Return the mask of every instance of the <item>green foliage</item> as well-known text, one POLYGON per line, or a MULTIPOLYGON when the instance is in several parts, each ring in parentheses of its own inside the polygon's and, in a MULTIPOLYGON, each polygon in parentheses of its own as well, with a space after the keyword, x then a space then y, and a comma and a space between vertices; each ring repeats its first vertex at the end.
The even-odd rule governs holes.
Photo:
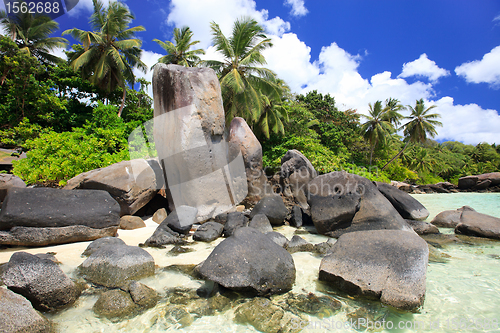
POLYGON ((127 141, 124 137, 126 127, 122 119, 117 116, 117 107, 99 104, 93 111, 93 118, 82 128, 76 128, 72 131, 59 133, 52 131, 42 134, 38 137, 27 140, 24 146, 27 151, 27 158, 15 162, 13 172, 28 183, 57 184, 63 184, 69 179, 83 172, 98 168, 104 167, 123 160, 128 159, 127 141))
POLYGON ((195 45, 199 43, 199 41, 192 41, 193 33, 188 26, 181 29, 177 28, 174 29, 174 38, 175 44, 170 41, 163 41, 156 39, 152 40, 159 44, 163 49, 167 51, 167 54, 159 59, 157 63, 176 64, 188 67, 192 67, 197 66, 200 61, 199 55, 205 54, 205 50, 201 49, 189 50, 195 45))
POLYGON ((33 139, 37 137, 41 134, 49 132, 51 128, 43 128, 37 124, 31 124, 28 118, 24 118, 16 127, 4 130, 0 130, 0 141, 2 145, 9 147, 18 147, 23 146, 26 140, 33 139))

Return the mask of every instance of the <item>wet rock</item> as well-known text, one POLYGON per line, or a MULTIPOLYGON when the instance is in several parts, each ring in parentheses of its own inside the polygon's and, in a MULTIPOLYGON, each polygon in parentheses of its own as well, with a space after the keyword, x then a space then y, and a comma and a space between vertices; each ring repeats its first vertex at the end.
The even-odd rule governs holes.
POLYGON ((154 289, 147 286, 139 282, 135 281, 132 281, 121 287, 122 290, 129 293, 134 303, 142 309, 148 309, 154 307, 157 303, 159 299, 159 294, 154 289))
POLYGON ((446 246, 450 244, 458 244, 463 243, 456 235, 450 234, 425 234, 420 236, 429 244, 437 248, 443 248, 443 246, 446 246))
POLYGON ((124 161, 113 164, 107 167, 93 170, 80 174, 69 180, 64 189, 68 190, 83 189, 103 190, 109 193, 120 205, 120 215, 132 215, 149 202, 163 185, 159 166, 157 161, 153 160, 135 159, 136 160, 124 161), (157 180, 157 173, 160 177, 157 180))
POLYGON ((248 192, 247 196, 257 200, 259 200, 273 191, 268 183, 267 178, 263 169, 262 152, 262 146, 244 119, 240 117, 234 117, 231 122, 229 128, 229 134, 227 139, 228 143, 229 157, 229 161, 232 161, 240 152, 242 155, 245 168, 247 184, 248 184, 248 192))
POLYGON ((281 160, 280 178, 280 182, 283 192, 286 196, 294 198, 297 203, 304 209, 309 209, 309 206, 305 191, 307 184, 318 175, 312 164, 300 151, 294 149, 288 151, 281 160))
POLYGON ((237 229, 248 226, 248 218, 242 213, 237 212, 234 212, 227 214, 227 221, 224 225, 223 229, 223 233, 224 237, 228 237, 232 236, 237 229))
POLYGON ((376 185, 379 190, 391 203, 401 215, 403 218, 413 220, 425 220, 429 215, 429 211, 419 202, 407 193, 391 185, 379 182, 375 182, 376 185))
POLYGON ((334 242, 330 242, 326 241, 328 242, 323 242, 316 244, 314 244, 313 252, 318 253, 316 254, 324 255, 328 254, 332 251, 333 245, 336 243, 334 242))
POLYGON ((290 293, 286 301, 290 311, 296 314, 300 312, 322 318, 330 317, 331 316, 342 307, 341 302, 329 296, 318 296, 312 293, 304 294, 296 294, 290 293))
POLYGON ((428 243, 429 251, 429 262, 438 263, 447 263, 451 257, 451 256, 441 251, 435 247, 429 244, 428 243))
POLYGON ((319 279, 328 282, 334 287, 349 293, 379 298, 384 303, 405 310, 415 309, 423 304, 425 294, 426 272, 429 252, 427 244, 418 236, 412 232, 396 230, 373 230, 348 233, 342 235, 334 245, 332 253, 323 258, 320 266, 319 279))
POLYGON ((11 290, 24 296, 30 301, 37 310, 49 312, 57 310, 74 303, 81 293, 81 289, 66 275, 56 263, 51 260, 43 259, 31 254, 24 252, 16 252, 11 257, 8 263, 2 269, 2 279, 5 285, 11 290))
POLYGON ((101 294, 101 295, 94 305, 92 310, 99 316, 104 317, 112 320, 115 319, 122 319, 134 316, 138 310, 138 306, 134 302, 131 297, 129 293, 122 290, 111 290, 101 294))
POLYGON ((200 274, 199 273, 199 269, 198 265, 190 264, 173 264, 175 265, 170 265, 162 269, 165 271, 179 272, 180 273, 191 276, 195 279, 200 279, 202 278, 200 274))
POLYGON ((218 238, 222 235, 224 229, 224 225, 221 224, 216 222, 215 222, 210 221, 203 224, 194 232, 193 236, 193 240, 197 241, 210 242, 211 242, 218 238))
POLYGON ((51 331, 51 326, 48 320, 33 308, 31 303, 24 297, 9 290, 4 288, 0 288, 0 332, 4 332, 8 333, 13 332, 22 332, 47 333, 51 331))
POLYGON ((266 236, 270 237, 270 239, 278 245, 284 248, 287 248, 289 241, 285 236, 278 232, 272 231, 274 232, 270 232, 266 233, 266 236))
POLYGON ((293 206, 292 208, 290 220, 290 226, 297 227, 295 228, 299 228, 303 225, 302 210, 299 206, 293 206))
POLYGON ((122 239, 115 237, 103 237, 92 242, 88 245, 86 249, 82 254, 82 256, 88 257, 99 249, 106 246, 115 246, 126 245, 126 244, 122 239))
POLYGON ((143 218, 141 218, 137 216, 126 215, 121 217, 120 222, 120 229, 127 230, 132 230, 140 228, 146 227, 146 225, 142 219, 143 218))
POLYGON ((473 236, 489 238, 496 239, 500 239, 500 218, 495 217, 474 211, 466 210, 462 212, 460 219, 460 223, 455 227, 455 233, 473 236))
POLYGON ((263 214, 256 214, 252 219, 247 226, 253 228, 263 233, 272 232, 273 230, 268 218, 263 214))
POLYGON ((26 188, 26 185, 24 181, 20 178, 19 177, 12 174, 6 174, 2 173, 1 175, 0 173, 0 202, 3 202, 6 196, 9 189, 15 187, 26 188))
POLYGON ((281 307, 272 303, 269 299, 257 297, 241 305, 235 309, 235 322, 242 324, 249 324, 259 331, 267 333, 290 332, 298 332, 301 330, 297 324, 301 323, 301 318, 283 310, 281 307))
POLYGON ((192 252, 195 251, 191 248, 188 248, 176 245, 168 252, 168 255, 173 256, 177 256, 180 254, 192 252))
POLYGON ((212 252, 204 262, 200 269, 200 273, 204 278, 215 282, 227 288, 239 291, 249 291, 260 295, 280 293, 290 290, 295 282, 295 268, 292 256, 285 250, 274 242, 267 236, 252 228, 245 227, 237 229, 233 235, 220 243, 212 252))
POLYGON ((309 243, 301 237, 297 235, 294 235, 288 244, 287 249, 288 253, 303 252, 312 252, 314 249, 314 245, 309 243))
POLYGON ((439 229, 434 225, 427 222, 414 220, 410 220, 406 219, 405 221, 409 224, 418 235, 431 234, 435 234, 440 233, 439 229))
POLYGON ((308 197, 311 208, 311 216, 318 232, 336 238, 343 234, 348 232, 368 230, 403 230, 413 232, 395 208, 373 183, 366 178, 343 171, 338 171, 319 176, 307 184, 308 197))
POLYGON ((182 328, 190 326, 193 322, 194 321, 194 317, 187 311, 185 306, 179 305, 171 305, 167 307, 166 312, 166 316, 168 320, 169 318, 172 322, 180 324, 181 329, 182 328))
POLYGON ((272 225, 276 225, 277 226, 282 225, 288 213, 287 209, 283 202, 282 198, 278 195, 270 195, 272 196, 265 197, 258 202, 252 210, 250 214, 251 220, 255 215, 262 214, 266 215, 272 225))
POLYGON ((154 274, 155 270, 154 258, 146 251, 136 246, 118 245, 113 246, 102 246, 91 254, 78 268, 79 271, 87 281, 108 287, 118 287, 125 284, 127 281, 140 279, 154 274))
POLYGON ((154 214, 152 218, 152 219, 155 223, 159 224, 165 220, 168 215, 166 209, 164 208, 159 208, 154 214))
POLYGON ((460 223, 460 219, 463 211, 474 211, 474 209, 468 206, 464 206, 456 210, 449 210, 441 212, 432 219, 431 224, 440 227, 450 228, 454 228, 460 223))

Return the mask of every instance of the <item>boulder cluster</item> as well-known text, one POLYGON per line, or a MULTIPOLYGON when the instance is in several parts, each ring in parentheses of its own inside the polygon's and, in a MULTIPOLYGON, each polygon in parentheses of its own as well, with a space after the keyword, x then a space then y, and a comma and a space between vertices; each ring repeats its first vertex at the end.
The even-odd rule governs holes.
MULTIPOLYGON (((6 288, 0 287, 0 332, 48 332, 51 325, 40 312, 55 312, 73 304, 84 290, 98 290, 99 297, 93 308, 96 315, 115 321, 130 317, 157 305, 162 297, 158 292, 138 281, 155 274, 158 268, 147 249, 175 245, 174 252, 182 252, 190 241, 211 242, 224 237, 203 262, 192 267, 179 265, 165 268, 181 271, 213 285, 210 290, 173 290, 167 292, 163 320, 175 322, 184 327, 193 321, 191 314, 209 315, 230 309, 231 293, 243 293, 251 298, 235 307, 235 321, 250 324, 260 331, 296 332, 293 324, 303 313, 316 314, 339 309, 340 302, 328 296, 292 294, 297 272, 292 253, 308 251, 322 257, 317 278, 335 289, 351 294, 380 299, 382 303, 404 310, 414 310, 424 303, 429 245, 422 237, 439 234, 439 227, 452 227, 457 234, 500 239, 500 219, 479 213, 469 207, 439 213, 430 224, 424 221, 429 215, 427 209, 406 192, 388 184, 373 182, 363 177, 342 171, 319 175, 309 160, 297 150, 290 150, 282 157, 279 181, 272 186, 263 169, 260 143, 242 118, 233 118, 228 133, 224 131, 224 115, 217 78, 212 70, 159 64, 155 68, 153 85, 155 100, 155 140, 161 158, 125 161, 81 174, 70 180, 64 189, 44 188, 28 188, 15 177, 3 178, 0 193, 3 204, 0 213, 0 246, 43 246, 83 241, 93 241, 82 254, 86 258, 75 273, 76 281, 63 272, 54 256, 15 252, 8 263, 0 266, 0 278, 6 288), (116 236, 119 228, 130 230, 144 226, 143 215, 150 215, 159 226, 143 245, 129 246, 116 236), (305 232, 304 227, 329 237, 324 243, 312 244, 296 234, 290 240, 275 229, 286 224, 305 232), (181 137, 180 150, 174 155, 159 143, 177 141, 181 137), (227 166, 241 158, 245 173, 240 175, 227 166), (270 302, 271 297, 281 297, 279 302, 270 302), (176 176, 165 181, 165 174, 176 176), (234 207, 243 201, 246 206, 234 207)), ((494 177, 469 179, 471 187, 495 186, 494 177)))

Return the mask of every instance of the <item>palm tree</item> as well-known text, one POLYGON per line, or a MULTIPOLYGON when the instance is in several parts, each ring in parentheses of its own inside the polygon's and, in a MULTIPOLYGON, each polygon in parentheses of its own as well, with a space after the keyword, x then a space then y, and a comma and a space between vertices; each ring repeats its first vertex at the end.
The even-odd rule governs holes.
POLYGON ((204 61, 203 64, 215 70, 219 77, 226 116, 226 120, 230 121, 234 116, 241 116, 250 124, 256 123, 260 119, 263 109, 262 96, 266 96, 270 100, 279 100, 282 94, 282 90, 273 71, 259 66, 266 64, 262 51, 272 46, 271 40, 264 34, 264 30, 254 19, 243 17, 234 23, 232 37, 226 38, 217 24, 212 21, 211 26, 213 37, 213 43, 217 50, 224 56, 225 60, 221 62, 216 60, 204 61))
POLYGON ((48 37, 53 33, 59 29, 59 24, 47 16, 36 14, 34 15, 28 12, 24 13, 20 12, 17 14, 8 16, 5 11, 0 11, 0 23, 9 36, 18 46, 20 50, 34 56, 42 63, 57 63, 65 60, 51 54, 50 52, 57 48, 64 48, 68 42, 66 39, 59 37, 48 37))
POLYGON ((398 99, 389 98, 385 100, 384 116, 385 120, 389 121, 396 129, 400 124, 404 116, 398 112, 406 109, 405 108, 400 102, 398 99))
POLYGON ((370 154, 370 165, 372 165, 372 159, 374 148, 379 144, 385 144, 387 135, 394 131, 394 129, 389 120, 387 120, 386 114, 382 106, 382 101, 377 101, 373 106, 369 102, 369 115, 361 115, 368 120, 362 124, 361 129, 364 138, 369 142, 371 147, 370 154))
POLYGON ((267 96, 261 93, 262 112, 258 121, 257 120, 256 135, 263 134, 268 140, 270 137, 270 132, 283 135, 285 134, 285 123, 289 122, 288 111, 288 107, 282 103, 290 94, 290 89, 283 80, 277 79, 277 83, 282 91, 283 95, 279 100, 271 99, 267 96))
POLYGON ((404 151, 410 142, 417 143, 424 143, 428 135, 434 138, 437 133, 436 126, 442 126, 442 123, 434 119, 440 118, 440 115, 436 113, 428 113, 437 106, 433 105, 425 109, 424 99, 416 100, 415 108, 409 105, 407 107, 411 112, 410 116, 404 118, 409 119, 409 121, 402 126, 404 129, 404 134, 406 142, 401 151, 382 167, 382 171, 404 151))
POLYGON ((78 71, 93 84, 109 93, 119 87, 123 88, 123 96, 118 115, 120 117, 125 103, 127 83, 133 86, 135 79, 132 68, 136 67, 146 73, 147 67, 140 59, 142 51, 140 48, 142 44, 141 40, 134 38, 136 32, 145 31, 143 26, 129 28, 130 23, 135 17, 122 3, 117 1, 109 3, 109 7, 105 9, 102 2, 98 0, 93 0, 94 12, 89 20, 94 31, 86 31, 75 28, 64 31, 63 34, 70 34, 83 45, 74 52, 71 57, 71 66, 74 70, 78 71))
POLYGON ((169 41, 164 42, 157 39, 152 40, 159 44, 162 48, 166 50, 168 54, 162 57, 158 61, 158 63, 172 64, 176 64, 188 67, 194 67, 201 61, 198 55, 205 54, 205 50, 201 49, 191 50, 189 49, 200 42, 198 41, 191 41, 193 34, 189 27, 183 27, 182 29, 176 28, 174 30, 174 38, 175 44, 169 41))

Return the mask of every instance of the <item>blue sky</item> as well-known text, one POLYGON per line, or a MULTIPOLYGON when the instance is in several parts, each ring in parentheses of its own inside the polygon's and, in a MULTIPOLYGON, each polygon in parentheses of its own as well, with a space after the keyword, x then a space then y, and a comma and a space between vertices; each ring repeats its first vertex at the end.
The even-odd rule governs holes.
MULTIPOLYGON (((143 60, 149 67, 165 52, 151 39, 171 40, 173 28, 188 25, 194 32, 194 37, 202 42, 198 46, 207 50, 206 58, 214 59, 218 56, 211 46, 210 22, 215 20, 229 36, 234 20, 244 15, 252 16, 264 26, 275 45, 265 53, 269 67, 288 83, 294 93, 304 93, 314 89, 334 96, 340 109, 355 108, 360 113, 367 113, 368 104, 391 97, 400 99, 404 105, 414 105, 416 99, 424 98, 428 105, 438 105, 435 111, 441 114, 444 126, 438 129, 438 141, 455 140, 470 144, 500 142, 500 0, 471 1, 467 0, 328 0, 281 0, 273 1, 251 0, 126 0, 126 4, 136 16, 133 25, 143 25, 147 31, 137 34, 143 41, 143 60)), ((57 19, 62 30, 73 27, 88 29, 88 18, 92 12, 92 0, 80 0, 78 5, 68 14, 57 19)), ((138 76, 143 76, 150 80, 152 74, 136 72, 138 76)))

